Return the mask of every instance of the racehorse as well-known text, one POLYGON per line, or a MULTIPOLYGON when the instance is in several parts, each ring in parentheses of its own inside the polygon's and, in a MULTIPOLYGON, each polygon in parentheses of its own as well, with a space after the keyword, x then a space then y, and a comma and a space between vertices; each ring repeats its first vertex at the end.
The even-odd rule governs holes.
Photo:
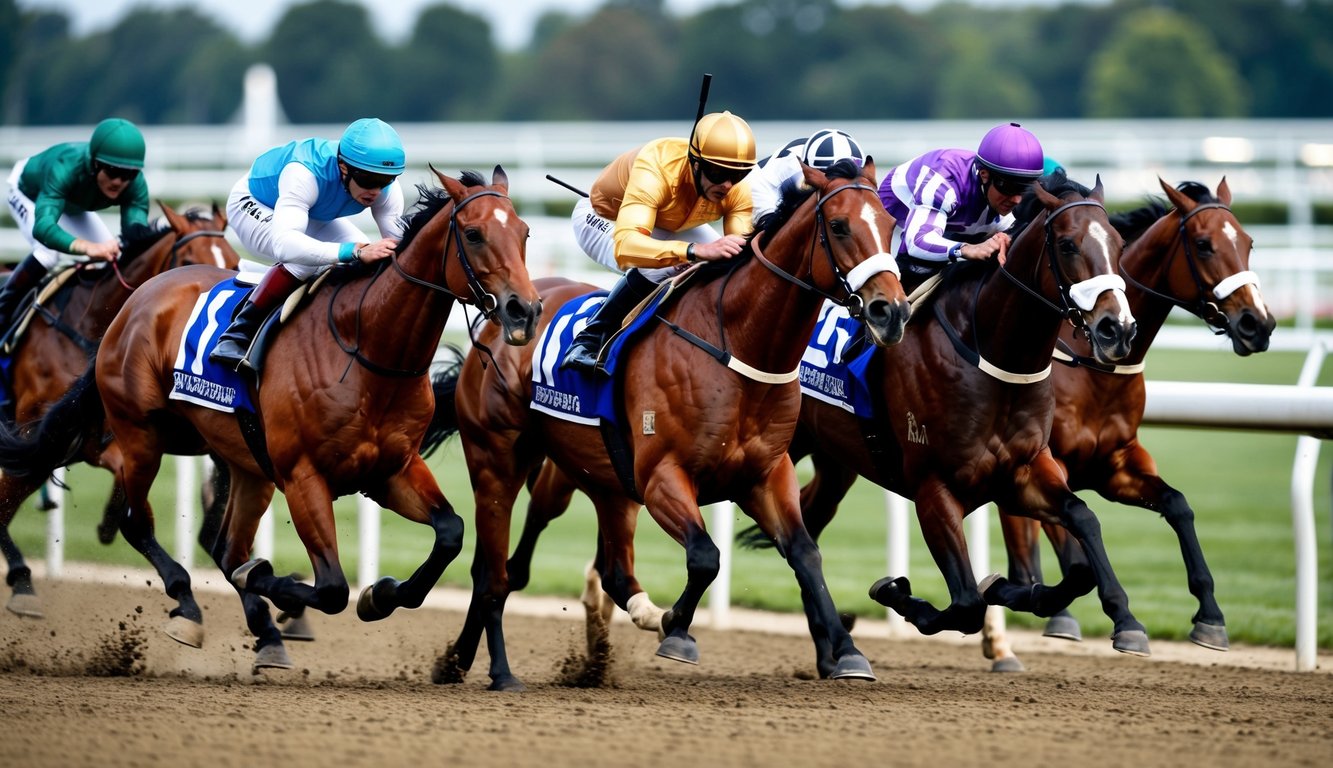
MULTIPOLYGON (((1264 303, 1257 278, 1248 266, 1253 241, 1230 210, 1231 193, 1224 177, 1215 196, 1203 185, 1188 181, 1178 189, 1158 180, 1173 208, 1156 203, 1111 218, 1129 242, 1119 265, 1127 284, 1126 294, 1139 326, 1132 353, 1114 367, 1090 359, 1085 340, 1066 330, 1062 335, 1052 379, 1057 407, 1050 439, 1050 451, 1074 490, 1093 489, 1109 500, 1159 512, 1176 533, 1185 562, 1189 591, 1200 601, 1189 637, 1196 645, 1224 651, 1229 645, 1223 614, 1214 597, 1214 583, 1195 532, 1194 513, 1183 494, 1165 482, 1137 436, 1145 406, 1144 358, 1172 308, 1181 307, 1200 318, 1217 333, 1226 333, 1237 356, 1266 351, 1276 321, 1264 303)), ((1001 519, 1009 560, 1009 577, 1017 584, 1038 583, 1041 578, 1037 524, 1001 505, 1001 519)), ((1062 528, 1045 526, 1064 569, 1085 561, 1082 550, 1070 543, 1062 528)), ((1045 635, 1079 640, 1079 622, 1066 611, 1050 618, 1045 635)))
POLYGON ((346 608, 350 589, 339 559, 332 503, 339 496, 359 492, 410 520, 433 528, 434 542, 424 564, 405 582, 386 577, 376 583, 373 607, 363 598, 357 614, 366 621, 384 618, 397 607, 417 607, 462 547, 463 524, 417 452, 435 407, 428 372, 454 301, 476 304, 485 318, 501 327, 506 343, 520 345, 531 341, 542 307, 525 267, 527 228, 511 204, 506 173, 497 165, 488 186, 478 174, 466 172, 458 180, 435 171, 444 190, 425 190, 392 260, 340 269, 270 341, 254 386, 254 419, 168 398, 184 329, 201 295, 234 274, 210 267, 179 268, 156 278, 136 292, 108 330, 95 364, 96 387, 89 386, 93 370, 84 374, 84 397, 62 399, 43 422, 34 454, 59 448, 69 436, 49 427, 56 413, 103 412, 119 452, 115 466, 133 514, 152 520, 148 492, 164 452, 212 452, 226 465, 231 480, 226 508, 212 556, 241 595, 248 626, 257 637, 255 667, 291 667, 263 596, 286 613, 310 607, 333 614, 346 608), (277 576, 268 561, 250 558, 255 530, 276 488, 284 492, 295 529, 306 547, 314 574, 313 587, 290 576, 277 576))
MULTIPOLYGON (((56 275, 41 295, 25 323, 22 310, 16 316, 15 333, 7 343, 6 355, 10 360, 5 383, 13 410, 4 416, 14 425, 30 424, 41 418, 50 405, 66 393, 86 368, 106 329, 136 287, 169 269, 190 264, 208 264, 227 269, 236 268, 239 258, 225 238, 226 215, 215 205, 210 215, 198 209, 179 214, 168 205, 159 204, 169 227, 125 233, 122 253, 116 262, 95 270, 82 263, 56 275)), ((9 525, 22 502, 41 486, 46 476, 23 477, 7 472, 0 474, 0 547, 8 562, 8 583, 13 591, 6 608, 18 615, 37 618, 44 615, 31 580, 31 572, 9 533, 9 525)), ((98 530, 102 543, 110 543, 123 519, 123 493, 117 484, 98 530)), ((127 539, 163 573, 171 559, 151 537, 143 538, 141 530, 126 528, 127 539)), ((111 468, 103 461, 100 437, 85 444, 81 459, 93 465, 111 468)), ((3 464, 27 459, 23 455, 0 459, 3 464)))
MULTIPOLYGON (((563 420, 532 408, 534 364, 532 348, 504 348, 490 358, 475 348, 465 359, 456 390, 457 419, 476 499, 477 537, 472 599, 463 629, 435 669, 436 682, 460 682, 471 668, 484 629, 490 656, 490 690, 520 690, 523 686, 508 666, 501 618, 507 597, 516 585, 506 562, 513 502, 525 481, 547 457, 595 503, 606 563, 601 585, 641 628, 661 630, 660 656, 697 664, 698 648, 688 631, 703 593, 719 571, 719 551, 706 532, 699 504, 731 498, 769 534, 796 574, 815 641, 821 676, 874 679, 869 664, 840 623, 823 577, 820 554, 801 523, 795 472, 786 452, 799 409, 798 361, 824 297, 859 308, 875 344, 892 344, 900 338, 909 311, 894 262, 887 252, 894 222, 877 198, 873 162, 860 169, 846 160, 824 172, 805 166, 806 191, 789 188, 778 211, 749 238, 746 250, 734 260, 695 267, 628 345, 616 365, 617 413, 632 427, 621 433, 629 456, 623 478, 597 425, 563 420), (686 550, 686 587, 665 616, 652 607, 633 573, 633 537, 640 503, 646 505, 654 520, 686 550)), ((586 299, 593 286, 553 279, 537 281, 547 309, 586 299)))
MULTIPOLYGON (((906 577, 884 577, 871 586, 871 597, 902 615, 925 635, 950 630, 971 633, 981 630, 988 603, 1048 616, 1096 586, 1108 614, 1115 620, 1114 648, 1130 654, 1148 654, 1147 632, 1129 610, 1128 600, 1106 557, 1097 520, 1089 508, 1071 492, 1046 446, 1054 410, 1049 372, 1059 327, 1067 320, 1089 339, 1095 359, 1109 364, 1127 356, 1136 328, 1116 269, 1122 243, 1106 217, 1100 178, 1092 191, 1058 174, 1032 186, 1016 213, 1015 236, 1003 264, 963 262, 947 267, 925 313, 917 309, 901 344, 874 351, 866 376, 874 415, 860 416, 806 393, 791 456, 811 456, 815 475, 800 493, 804 522, 816 537, 831 520, 839 503, 859 475, 914 501, 922 533, 948 587, 951 602, 943 611, 914 595, 906 577), (997 575, 975 582, 961 525, 966 514, 993 500, 1045 522, 1067 528, 1089 553, 1088 562, 1056 585, 1013 585, 997 575)), ((751 528, 737 537, 752 546, 762 541, 751 528)))

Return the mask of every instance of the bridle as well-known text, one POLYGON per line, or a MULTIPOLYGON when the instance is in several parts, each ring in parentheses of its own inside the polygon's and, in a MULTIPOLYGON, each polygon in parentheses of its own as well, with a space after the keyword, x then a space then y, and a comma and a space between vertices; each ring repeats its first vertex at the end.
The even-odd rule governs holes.
MULTIPOLYGON (((399 263, 397 251, 392 258, 392 263, 396 271, 407 281, 434 291, 443 293, 465 304, 474 304, 486 320, 491 320, 498 309, 498 298, 489 292, 482 286, 468 257, 457 220, 458 213, 472 201, 482 197, 493 196, 505 198, 509 196, 490 189, 479 191, 465 197, 454 204, 449 216, 449 232, 446 236, 446 242, 452 239, 472 297, 470 301, 449 289, 446 285, 440 285, 409 275, 399 263)), ((446 245, 442 258, 447 261, 448 249, 446 245)))
MULTIPOLYGON (((1126 280, 1148 295, 1184 309, 1203 320, 1213 331, 1215 335, 1225 335, 1231 333, 1230 323, 1218 304, 1208 298, 1209 290, 1202 277, 1198 264, 1198 254, 1187 231, 1187 221, 1204 210, 1217 209, 1230 212, 1230 208, 1225 204, 1217 202, 1199 204, 1188 212, 1179 212, 1178 237, 1195 287, 1196 297, 1193 301, 1182 300, 1155 290, 1132 277, 1121 264, 1120 271, 1126 280)), ((1259 285, 1258 277, 1253 271, 1245 270, 1225 278, 1212 288, 1211 293, 1218 299, 1224 299, 1240 287, 1247 284, 1259 285)), ((1177 252, 1173 248, 1164 272, 1169 273, 1169 267, 1177 252)))

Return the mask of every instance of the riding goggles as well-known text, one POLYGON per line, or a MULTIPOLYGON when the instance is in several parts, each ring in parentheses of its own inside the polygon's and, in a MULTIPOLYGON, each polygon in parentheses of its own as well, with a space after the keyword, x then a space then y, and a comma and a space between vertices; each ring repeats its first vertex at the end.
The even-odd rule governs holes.
POLYGON ((740 183, 750 172, 751 168, 731 168, 700 160, 699 164, 701 173, 710 183, 717 184, 730 183, 734 185, 740 183))
POLYGON ((1024 178, 1001 175, 991 172, 991 183, 998 192, 1006 197, 1010 196, 1021 195, 1025 192, 1033 180, 1024 178))
POLYGON ((392 175, 375 173, 349 166, 348 170, 349 178, 364 190, 376 190, 391 185, 397 176, 392 175))
POLYGON ((96 169, 101 172, 111 179, 125 181, 131 181, 140 173, 139 169, 121 167, 112 165, 100 161, 96 163, 96 169))

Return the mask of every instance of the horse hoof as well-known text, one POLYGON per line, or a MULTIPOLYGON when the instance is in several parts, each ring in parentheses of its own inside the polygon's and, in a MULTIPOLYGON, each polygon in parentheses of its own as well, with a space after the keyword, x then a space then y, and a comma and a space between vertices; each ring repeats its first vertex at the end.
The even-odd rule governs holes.
POLYGON ((905 577, 883 577, 871 585, 869 592, 869 596, 880 604, 891 608, 904 599, 911 596, 910 581, 905 577))
POLYGON ((262 669, 290 669, 294 666, 284 646, 280 644, 264 646, 257 651, 253 664, 253 670, 257 672, 262 669))
POLYGON ((262 576, 271 576, 273 572, 271 564, 267 560, 260 558, 256 558, 243 564, 234 570, 231 576, 231 582, 238 589, 244 591, 248 589, 248 581, 252 573, 262 576))
POLYGON ((1229 651, 1229 639, 1225 626, 1208 624, 1201 622, 1196 622, 1189 636, 1190 640, 1199 646, 1218 651, 1229 651))
POLYGON ((987 604, 992 605, 1000 605, 1003 603, 998 602, 998 592, 995 596, 987 595, 990 590, 998 585, 1002 586, 1001 582, 1007 581, 1000 573, 992 573, 981 580, 977 586, 978 591, 983 597, 987 604))
POLYGON ((357 605, 357 615, 363 622, 370 622, 385 619, 393 612, 394 607, 390 607, 386 610, 381 609, 376 603, 374 597, 375 590, 383 585, 392 588, 395 584, 394 580, 388 577, 383 577, 373 585, 363 589, 359 597, 357 605))
POLYGON ((697 644, 693 637, 687 635, 684 639, 674 636, 668 636, 661 643, 656 653, 657 656, 689 664, 698 664, 699 656, 697 644))
POLYGON ((1023 663, 1015 656, 1008 657, 994 660, 991 667, 991 672, 996 673, 1020 673, 1026 671, 1023 663))
POLYGON ((37 619, 45 618, 39 598, 34 594, 22 594, 16 593, 11 595, 6 607, 9 611, 21 617, 37 619))
POLYGON ((278 620, 281 625, 281 635, 284 640, 305 641, 313 641, 315 637, 313 631, 313 626, 304 613, 298 616, 285 618, 279 615, 278 620))
POLYGON ((1051 617, 1046 624, 1042 636, 1077 642, 1081 642, 1081 629, 1078 621, 1071 616, 1060 615, 1051 617))
POLYGON ((877 680, 869 662, 865 657, 859 654, 848 654, 839 659, 835 669, 829 677, 833 679, 839 679, 873 681, 877 680))
POLYGON ((512 675, 504 675, 493 678, 492 682, 488 687, 489 691, 521 693, 526 691, 526 686, 517 678, 512 675))
POLYGON ((1148 636, 1146 632, 1141 630, 1129 630, 1112 634, 1113 649, 1125 654, 1143 657, 1150 656, 1148 636))
POLYGON ((205 632, 203 625, 182 616, 173 616, 162 627, 163 632, 172 639, 184 645, 195 648, 202 648, 205 632))

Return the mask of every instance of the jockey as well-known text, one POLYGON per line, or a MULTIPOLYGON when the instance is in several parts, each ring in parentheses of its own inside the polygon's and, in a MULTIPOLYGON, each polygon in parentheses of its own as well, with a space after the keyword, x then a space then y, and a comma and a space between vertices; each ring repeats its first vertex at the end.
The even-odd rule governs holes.
POLYGON ((977 150, 943 149, 928 152, 891 169, 878 190, 885 208, 897 220, 893 245, 906 283, 909 279, 915 284, 958 258, 981 260, 997 257, 1002 265, 1010 239, 1005 230, 1013 220, 1011 214, 1029 185, 1042 175, 1044 168, 1044 151, 1035 136, 1015 122, 993 127, 983 138, 977 150))
POLYGON ((135 227, 147 227, 149 192, 141 172, 144 165, 145 143, 142 133, 131 121, 111 117, 97 124, 89 141, 57 144, 33 156, 19 160, 9 176, 8 210, 33 249, 16 267, 0 292, 0 335, 9 329, 14 311, 22 298, 55 266, 61 253, 79 255, 102 262, 117 259, 122 246, 95 211, 119 205, 122 234, 135 227))
POLYGON ((348 125, 338 142, 317 138, 294 141, 263 153, 233 188, 227 202, 227 217, 245 247, 276 262, 254 289, 208 358, 213 362, 235 368, 251 365, 247 357, 255 333, 268 315, 308 278, 334 265, 379 260, 392 256, 402 233, 403 194, 396 178, 405 171, 405 152, 400 137, 390 125, 376 118, 362 118, 348 125), (367 243, 361 230, 347 218, 370 208, 381 239, 367 243))
POLYGON ((835 129, 821 129, 810 136, 794 139, 770 156, 760 161, 756 170, 748 179, 753 205, 753 220, 757 226, 763 217, 774 212, 778 206, 784 183, 790 181, 804 186, 804 179, 801 169, 802 162, 823 171, 840 159, 852 159, 859 167, 865 163, 865 156, 858 142, 845 132, 835 129))
POLYGON ((595 261, 617 271, 628 270, 575 340, 563 359, 562 365, 594 370, 600 349, 628 312, 651 293, 657 283, 685 269, 689 262, 727 260, 741 252, 752 221, 749 185, 742 182, 756 163, 756 143, 750 127, 741 117, 726 112, 705 114, 695 125, 690 138, 662 138, 625 153, 608 165, 594 182, 591 196, 576 203, 571 219, 579 246, 595 261), (725 233, 721 235, 708 223, 721 219, 725 233))

